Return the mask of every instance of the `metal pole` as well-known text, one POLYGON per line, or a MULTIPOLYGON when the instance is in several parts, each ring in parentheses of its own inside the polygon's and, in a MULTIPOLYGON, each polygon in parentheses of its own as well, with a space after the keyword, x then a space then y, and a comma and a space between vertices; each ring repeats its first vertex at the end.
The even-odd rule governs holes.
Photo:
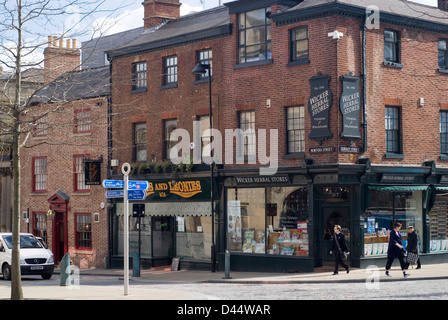
POLYGON ((130 166, 127 162, 122 165, 122 172, 124 176, 124 242, 124 258, 123 256, 124 262, 124 295, 129 295, 129 211, 128 188, 128 182, 129 178, 128 176, 130 172, 130 166))
POLYGON ((211 231, 212 235, 211 254, 211 272, 216 272, 216 256, 215 247, 214 216, 214 177, 213 166, 214 164, 212 156, 212 135, 213 125, 212 102, 211 78, 212 75, 211 72, 211 67, 212 66, 208 65, 209 75, 208 73, 209 96, 209 123, 210 145, 210 172, 211 194, 210 200, 211 206, 211 219, 212 227, 211 231))

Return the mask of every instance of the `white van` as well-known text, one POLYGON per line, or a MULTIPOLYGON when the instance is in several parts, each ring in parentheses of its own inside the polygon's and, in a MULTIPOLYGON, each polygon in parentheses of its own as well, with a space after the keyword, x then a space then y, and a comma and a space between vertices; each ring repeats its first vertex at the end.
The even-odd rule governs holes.
MULTIPOLYGON (((38 239, 34 235, 26 233, 20 233, 20 259, 21 275, 41 275, 43 279, 50 279, 54 270, 54 262, 53 255, 50 250, 46 249, 38 239)), ((0 233, 0 261, 1 271, 5 280, 10 280, 11 278, 12 241, 12 233, 0 233)))

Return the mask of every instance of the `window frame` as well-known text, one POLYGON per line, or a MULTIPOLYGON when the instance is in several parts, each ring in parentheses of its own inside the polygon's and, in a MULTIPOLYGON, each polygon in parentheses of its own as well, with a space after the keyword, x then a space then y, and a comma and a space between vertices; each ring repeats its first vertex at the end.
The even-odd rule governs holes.
POLYGON ((272 58, 271 29, 271 7, 263 7, 238 14, 238 50, 237 54, 238 58, 238 64, 253 63, 255 62, 271 60, 272 58), (264 23, 255 25, 247 26, 247 20, 248 14, 256 12, 256 11, 264 10, 264 23), (264 25, 264 36, 259 42, 248 44, 248 32, 263 28, 264 25), (251 47, 255 47, 260 45, 259 58, 249 58, 248 56, 247 49, 251 47))
POLYGON ((208 78, 210 73, 212 79, 213 77, 213 52, 212 48, 205 48, 207 49, 203 49, 196 52, 197 59, 197 63, 199 63, 210 66, 210 68, 206 69, 206 73, 204 74, 196 74, 196 78, 195 81, 198 82, 204 82, 209 79, 208 78))
POLYGON ((309 59, 309 30, 308 26, 300 26, 289 30, 290 44, 290 62, 287 64, 290 65, 307 64, 310 62, 309 59), (306 52, 306 56, 297 57, 297 44, 300 42, 306 42, 307 49, 306 52), (298 39, 294 39, 294 35, 297 31, 305 29, 306 34, 305 38, 298 39))
POLYGON ((163 142, 164 140, 163 152, 164 160, 170 160, 169 155, 170 151, 173 146, 177 144, 177 142, 174 142, 170 140, 170 136, 172 132, 176 129, 177 129, 178 120, 174 118, 172 119, 167 119, 163 120, 163 142), (174 128, 170 126, 175 125, 174 128))
POLYGON ((32 215, 32 234, 36 236, 37 237, 41 237, 45 243, 48 243, 47 236, 48 236, 47 229, 47 216, 45 212, 43 212, 33 211, 31 217, 32 215))
POLYGON ((91 131, 91 108, 81 108, 83 109, 78 109, 74 110, 74 122, 73 131, 75 134, 79 134, 90 133, 91 131))
POLYGON ((241 143, 241 149, 237 151, 239 152, 243 151, 244 152, 239 154, 240 157, 244 157, 245 160, 254 160, 256 156, 256 131, 255 133, 256 128, 255 111, 253 110, 248 110, 246 111, 238 111, 238 127, 241 131, 240 141, 241 143), (246 131, 252 129, 253 129, 253 132, 246 133, 246 131), (249 116, 249 121, 243 121, 248 118, 249 116), (252 153, 250 152, 251 148, 253 151, 252 153))
POLYGON ((403 152, 402 147, 403 146, 402 139, 402 124, 401 107, 397 106, 389 106, 387 105, 385 109, 385 141, 386 157, 401 157, 403 152), (390 111, 393 111, 393 117, 391 116, 390 111))
POLYGON ((175 88, 178 84, 178 56, 176 55, 171 55, 163 58, 163 68, 162 85, 161 89, 175 88))
POLYGON ((76 154, 78 155, 73 155, 73 184, 74 192, 89 192, 91 191, 90 186, 85 184, 85 171, 84 160, 86 160, 87 159, 89 155, 85 154, 76 154))
POLYGON ((132 64, 132 88, 131 92, 135 93, 136 92, 146 92, 147 88, 147 65, 146 61, 140 61, 132 64))
POLYGON ((285 108, 286 128, 286 155, 301 155, 305 153, 306 136, 305 133, 305 105, 296 105, 294 106, 289 106, 285 108), (298 117, 289 118, 290 113, 288 112, 293 109, 298 109, 298 113, 293 112, 293 116, 294 115, 298 114, 298 117), (291 150, 290 145, 292 141, 294 144, 299 143, 298 149, 291 150), (297 119, 298 120, 297 129, 294 123, 291 123, 294 125, 293 128, 290 128, 290 123, 297 119), (299 139, 294 139, 290 136, 296 136, 297 130, 299 133, 299 139), (301 135, 302 139, 300 139, 301 135))
POLYGON ((92 217, 91 213, 81 212, 76 212, 75 214, 74 212, 75 244, 75 248, 78 250, 92 250, 93 247, 92 242, 93 242, 92 235, 93 235, 92 230, 92 217), (83 226, 87 225, 91 226, 86 230, 79 230, 78 227, 79 227, 78 220, 79 217, 83 217, 88 218, 89 221, 86 223, 82 221, 81 222, 83 226), (84 234, 88 234, 90 235, 89 239, 82 239, 82 241, 85 241, 90 242, 90 246, 86 246, 80 245, 80 233, 84 234))
POLYGON ((400 51, 400 32, 397 30, 386 28, 385 27, 383 35, 384 43, 383 51, 384 57, 384 64, 386 65, 393 66, 402 67, 400 56, 401 52, 400 51), (390 49, 392 57, 386 57, 386 46, 390 49), (394 37, 392 41, 390 41, 388 37, 385 35, 389 32, 392 33, 394 37))
POLYGON ((133 156, 133 161, 140 162, 146 162, 148 158, 147 153, 147 126, 146 122, 136 122, 132 124, 133 128, 133 153, 132 158, 133 156), (144 138, 141 142, 137 141, 139 136, 137 133, 138 126, 141 126, 144 125, 144 138), (144 159, 138 159, 138 157, 139 151, 143 151, 141 150, 145 150, 145 154, 144 159), (144 149, 141 148, 143 147, 144 149))
POLYGON ((448 39, 444 38, 439 38, 437 44, 438 42, 438 63, 439 71, 448 72, 448 39), (445 49, 442 49, 441 47, 441 43, 444 42, 445 42, 445 49), (441 58, 442 56, 442 60, 441 58))
POLYGON ((42 193, 47 192, 48 171, 47 164, 47 157, 45 156, 40 156, 38 157, 33 157, 32 160, 32 192, 37 192, 42 193), (39 167, 44 168, 45 172, 41 173, 36 173, 36 161, 38 161, 39 160, 45 160, 45 166, 42 165, 39 167), (37 176, 38 174, 42 177, 42 181, 38 181, 37 176), (45 188, 39 188, 38 189, 37 184, 41 185, 45 188))
POLYGON ((439 126, 440 146, 440 154, 444 159, 448 159, 448 110, 440 110, 439 115, 439 126), (442 114, 443 116, 444 119, 442 119, 442 114))

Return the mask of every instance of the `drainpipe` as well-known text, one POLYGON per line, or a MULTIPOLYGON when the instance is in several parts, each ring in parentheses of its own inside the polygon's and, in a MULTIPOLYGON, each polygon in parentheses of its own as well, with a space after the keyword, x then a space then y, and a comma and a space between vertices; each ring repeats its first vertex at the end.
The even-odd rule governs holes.
POLYGON ((367 23, 367 19, 368 17, 366 12, 363 26, 362 27, 362 62, 363 84, 363 153, 367 152, 367 103, 366 98, 367 100, 367 74, 366 76, 367 70, 366 45, 367 23))

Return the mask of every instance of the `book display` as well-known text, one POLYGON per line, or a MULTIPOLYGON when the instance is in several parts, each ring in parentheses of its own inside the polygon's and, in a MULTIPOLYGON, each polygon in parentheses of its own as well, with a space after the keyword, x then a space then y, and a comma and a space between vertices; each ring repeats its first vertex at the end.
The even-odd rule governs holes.
POLYGON ((309 248, 307 222, 297 222, 296 224, 297 228, 293 229, 284 229, 280 231, 275 231, 269 232, 268 241, 268 254, 294 255, 297 256, 307 256, 309 248))
POLYGON ((448 197, 438 197, 430 213, 430 252, 448 251, 448 197))

